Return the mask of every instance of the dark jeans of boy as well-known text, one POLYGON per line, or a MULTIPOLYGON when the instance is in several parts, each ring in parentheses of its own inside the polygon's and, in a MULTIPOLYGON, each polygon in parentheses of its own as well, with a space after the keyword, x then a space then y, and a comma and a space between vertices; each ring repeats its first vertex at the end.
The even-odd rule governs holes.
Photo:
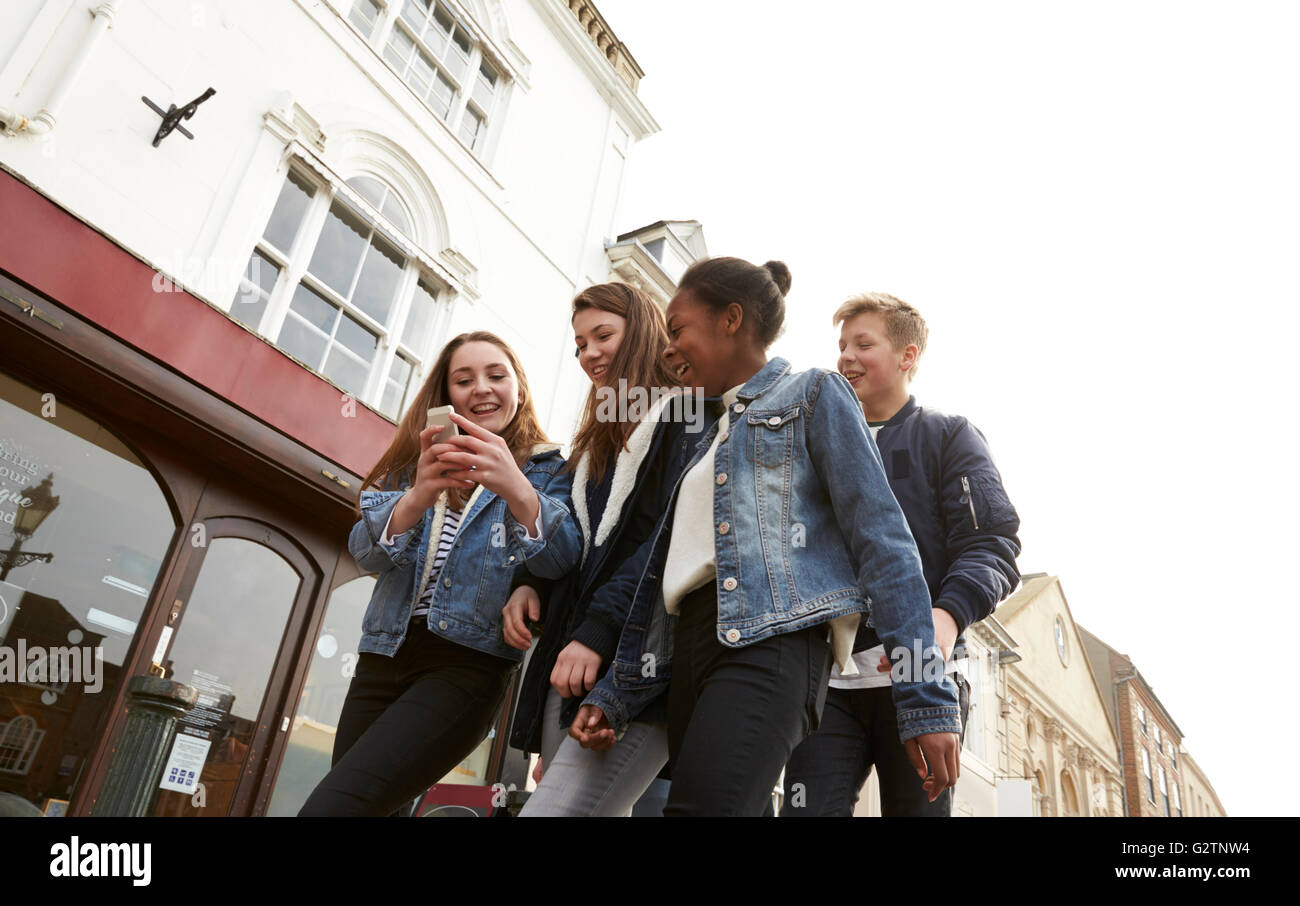
POLYGON ((672 780, 663 816, 760 816, 769 805, 782 768, 797 745, 813 732, 825 701, 831 655, 826 623, 730 649, 717 640, 717 605, 715 584, 711 582, 682 600, 676 629, 668 705, 669 762, 672 780))
POLYGON ((359 655, 338 723, 330 769, 299 812, 299 816, 381 816, 407 813, 409 804, 469 755, 486 735, 502 701, 512 667, 508 661, 452 643, 431 632, 425 622, 413 621, 401 646, 392 658, 368 652, 359 655))
MULTIPOLYGON (((953 790, 950 786, 931 803, 899 739, 891 688, 887 687, 855 690, 830 689, 819 730, 796 749, 785 769, 782 817, 851 817, 860 791, 874 766, 877 770, 883 817, 951 817, 953 790)), ((970 701, 970 686, 958 672, 952 676, 958 687, 962 731, 960 738, 963 742, 970 701)))

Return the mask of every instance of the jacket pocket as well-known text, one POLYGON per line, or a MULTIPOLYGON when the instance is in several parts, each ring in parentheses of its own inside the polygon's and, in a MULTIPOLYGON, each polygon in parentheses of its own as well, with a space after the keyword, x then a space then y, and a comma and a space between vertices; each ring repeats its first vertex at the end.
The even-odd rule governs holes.
POLYGON ((1017 522, 1018 517, 997 475, 986 472, 973 472, 961 476, 961 494, 960 501, 974 531, 992 531, 994 527, 1017 522))
POLYGON ((750 460, 765 467, 780 467, 792 461, 796 455, 796 440, 800 423, 801 406, 795 405, 783 410, 763 412, 750 411, 747 415, 748 434, 747 453, 750 460))

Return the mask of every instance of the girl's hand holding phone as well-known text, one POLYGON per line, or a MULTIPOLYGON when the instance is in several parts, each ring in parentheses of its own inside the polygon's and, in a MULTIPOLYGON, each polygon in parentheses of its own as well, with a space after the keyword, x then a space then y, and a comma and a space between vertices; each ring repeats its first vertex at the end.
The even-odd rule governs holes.
POLYGON ((446 442, 433 444, 431 450, 440 465, 455 467, 443 473, 446 480, 460 481, 469 486, 478 483, 505 500, 514 518, 531 532, 540 512, 540 506, 536 491, 517 465, 504 439, 454 412, 449 416, 462 434, 447 438, 446 442))
POLYGON ((411 487, 398 501, 390 517, 390 532, 394 535, 401 534, 416 524, 424 512, 433 507, 442 491, 457 488, 473 488, 474 482, 447 477, 449 465, 438 461, 435 440, 442 428, 438 424, 427 428, 419 435, 421 450, 416 466, 416 477, 411 487))
POLYGON ((409 493, 414 503, 421 505, 422 510, 434 506, 440 493, 444 490, 474 487, 475 481, 450 477, 449 473, 455 470, 451 464, 439 461, 438 448, 437 437, 443 430, 442 426, 435 424, 424 429, 420 434, 421 453, 417 463, 416 479, 409 493))

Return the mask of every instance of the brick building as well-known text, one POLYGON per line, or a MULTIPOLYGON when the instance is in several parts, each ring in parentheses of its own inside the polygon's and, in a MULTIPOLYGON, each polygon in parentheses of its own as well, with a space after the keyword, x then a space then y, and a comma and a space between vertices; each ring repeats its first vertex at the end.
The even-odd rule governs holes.
MULTIPOLYGON (((1184 734, 1147 681, 1128 656, 1118 652, 1080 626, 1079 633, 1085 644, 1098 684, 1105 692, 1106 709, 1119 741, 1124 780, 1125 814, 1136 817, 1180 817, 1188 814, 1186 797, 1191 779, 1187 756, 1182 745, 1184 734)), ((1203 774, 1194 769, 1199 780, 1192 781, 1198 790, 1209 790, 1209 795, 1200 797, 1205 802, 1213 801, 1222 815, 1222 808, 1203 774)))

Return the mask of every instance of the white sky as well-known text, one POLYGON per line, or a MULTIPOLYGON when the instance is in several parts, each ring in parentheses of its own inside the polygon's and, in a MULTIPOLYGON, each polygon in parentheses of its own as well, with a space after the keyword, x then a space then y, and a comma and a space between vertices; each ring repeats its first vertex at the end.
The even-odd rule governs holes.
POLYGON ((597 0, 600 10, 646 71, 639 93, 664 130, 634 149, 615 226, 620 232, 662 219, 699 219, 712 254, 787 261, 793 274, 785 336, 772 349, 799 367, 834 367, 836 339, 829 313, 852 290, 882 289, 918 305, 930 325, 930 344, 913 387, 921 403, 968 416, 987 435, 1023 524, 1020 569, 1059 575, 1076 620, 1133 659, 1180 726, 1230 815, 1299 813, 1290 767, 1297 748, 1294 647, 1300 628, 1295 580, 1300 493, 1292 441, 1300 192, 1300 7, 1288 3, 762 2, 755 0, 597 0))

